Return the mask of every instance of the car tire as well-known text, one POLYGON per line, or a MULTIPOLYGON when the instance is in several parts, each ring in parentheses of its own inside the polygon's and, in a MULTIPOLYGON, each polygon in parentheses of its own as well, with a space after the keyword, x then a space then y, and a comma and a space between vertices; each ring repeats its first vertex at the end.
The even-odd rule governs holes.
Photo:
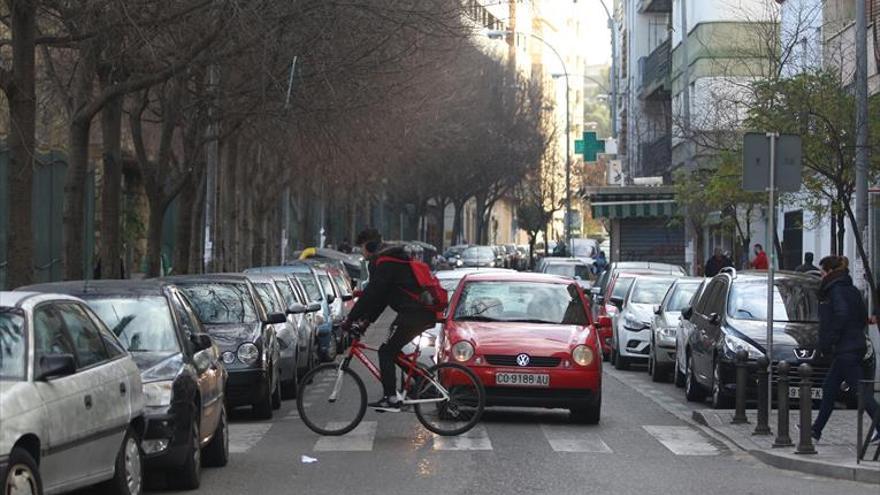
POLYGON ((678 388, 684 388, 686 379, 685 375, 679 370, 677 362, 674 366, 674 385, 678 388))
POLYGON ((5 473, 1 473, 3 476, 2 482, 3 494, 11 493, 10 487, 14 486, 17 487, 24 485, 29 486, 29 491, 37 495, 43 494, 42 482, 38 466, 32 456, 23 448, 17 447, 12 449, 9 459, 9 466, 5 473))
POLYGON ((203 466, 222 467, 227 465, 229 457, 229 441, 228 420, 225 407, 221 409, 219 422, 211 440, 204 449, 202 454, 203 466))
POLYGON ((581 408, 572 408, 570 411, 570 416, 571 420, 578 423, 594 425, 600 423, 601 411, 601 392, 596 400, 588 406, 581 408))
POLYGON ((252 404, 252 411, 255 419, 266 420, 272 419, 273 415, 273 390, 270 390, 270 384, 266 384, 266 389, 258 401, 252 404))
POLYGON ((649 354, 649 372, 651 376, 652 382, 659 383, 664 383, 668 381, 668 372, 667 367, 658 365, 652 348, 649 354))
POLYGON ((282 399, 287 400, 296 398, 298 392, 299 384, 299 380, 296 372, 292 379, 282 382, 282 386, 281 391, 282 395, 282 399))
POLYGON ((720 362, 716 360, 713 367, 713 382, 711 396, 711 405, 713 409, 732 409, 734 400, 729 395, 725 394, 722 386, 721 385, 721 373, 720 362))
POLYGON ((619 344, 618 346, 618 350, 615 354, 616 358, 614 362, 614 367, 618 370, 624 371, 629 369, 630 362, 627 357, 621 355, 619 349, 619 344))
POLYGON ((177 472, 172 481, 175 487, 184 490, 197 490, 200 486, 200 482, 202 462, 202 454, 200 446, 200 430, 199 423, 196 419, 192 424, 191 429, 191 435, 188 454, 186 460, 177 472))
POLYGON ((685 386, 685 393, 686 399, 690 402, 700 402, 705 400, 706 393, 698 382, 694 374, 693 365, 693 357, 688 355, 685 386))
POLYGON ((143 491, 144 480, 143 463, 143 455, 140 448, 138 437, 130 426, 126 433, 116 459, 114 477, 105 484, 105 493, 116 495, 140 495, 143 491))
POLYGON ((276 373, 275 385, 274 390, 271 397, 271 404, 273 410, 280 410, 282 403, 282 386, 281 382, 280 373, 276 373))

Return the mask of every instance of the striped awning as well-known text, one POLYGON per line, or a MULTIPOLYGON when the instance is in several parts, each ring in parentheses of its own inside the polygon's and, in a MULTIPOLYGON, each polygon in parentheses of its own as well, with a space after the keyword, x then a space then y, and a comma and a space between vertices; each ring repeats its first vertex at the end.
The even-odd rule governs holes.
POLYGON ((628 218, 670 218, 676 215, 678 210, 673 191, 668 187, 603 187, 586 193, 585 197, 590 203, 593 218, 615 219, 628 218))

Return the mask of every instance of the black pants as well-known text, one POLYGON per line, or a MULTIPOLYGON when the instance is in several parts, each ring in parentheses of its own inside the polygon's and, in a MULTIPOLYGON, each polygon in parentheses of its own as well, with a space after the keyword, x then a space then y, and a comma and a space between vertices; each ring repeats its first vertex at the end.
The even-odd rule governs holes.
MULTIPOLYGON (((861 386, 860 381, 863 377, 862 361, 864 353, 845 353, 834 356, 831 367, 822 386, 823 396, 818 414, 812 428, 816 437, 820 436, 834 408, 835 399, 842 383, 844 381, 854 390, 861 386)), ((865 408, 870 417, 874 418, 878 412, 878 406, 872 394, 865 396, 865 408)))
POLYGON ((393 396, 396 392, 396 373, 395 358, 402 350, 405 345, 430 327, 434 325, 435 317, 430 313, 424 312, 399 314, 392 324, 388 340, 380 346, 378 351, 383 391, 384 396, 393 396))

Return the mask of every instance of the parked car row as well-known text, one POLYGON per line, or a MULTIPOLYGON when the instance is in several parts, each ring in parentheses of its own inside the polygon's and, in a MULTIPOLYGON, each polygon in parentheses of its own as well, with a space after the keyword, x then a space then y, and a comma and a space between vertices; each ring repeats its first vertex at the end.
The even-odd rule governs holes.
POLYGON ((354 291, 344 268, 311 260, 289 266, 252 269, 246 273, 181 276, 149 280, 108 280, 49 283, 19 288, 14 292, 0 292, 0 435, 0 484, 27 493, 55 493, 103 483, 111 493, 140 494, 146 480, 165 476, 167 484, 180 489, 198 489, 202 466, 224 466, 229 458, 228 412, 235 407, 250 406, 256 419, 270 419, 283 399, 296 397, 299 378, 323 360, 333 359, 344 344, 337 330, 354 300, 354 291))
POLYGON ((449 248, 443 254, 443 258, 436 268, 446 269, 465 268, 503 268, 523 271, 528 268, 529 258, 527 246, 519 246, 512 244, 504 245, 456 245, 449 248))

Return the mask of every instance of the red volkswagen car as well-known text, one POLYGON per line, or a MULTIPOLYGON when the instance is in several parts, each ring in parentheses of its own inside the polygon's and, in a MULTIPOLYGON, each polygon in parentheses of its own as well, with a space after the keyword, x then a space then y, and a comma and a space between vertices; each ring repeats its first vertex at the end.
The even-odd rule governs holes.
MULTIPOLYGON (((521 273, 484 273, 469 275, 462 279, 448 310, 438 348, 439 361, 453 361, 466 365, 480 377, 487 393, 487 406, 547 407, 569 409, 573 420, 589 423, 599 423, 601 398, 602 353, 598 337, 598 326, 591 323, 589 307, 580 286, 571 279, 541 274, 521 273)), ((603 324, 611 325, 605 316, 603 324)))

